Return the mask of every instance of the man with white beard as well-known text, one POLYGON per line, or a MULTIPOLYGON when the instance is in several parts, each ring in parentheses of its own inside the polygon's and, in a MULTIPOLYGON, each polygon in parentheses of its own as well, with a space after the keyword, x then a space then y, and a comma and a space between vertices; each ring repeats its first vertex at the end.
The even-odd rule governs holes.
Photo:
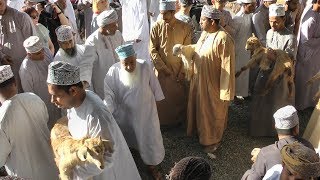
POLYGON ((124 42, 122 35, 118 28, 117 21, 118 23, 118 18, 117 14, 115 10, 106 10, 101 13, 97 18, 97 23, 100 28, 90 35, 86 41, 85 46, 86 44, 84 56, 89 59, 89 61, 93 62, 93 71, 92 76, 94 77, 92 80, 92 84, 94 92, 102 99, 104 98, 104 89, 103 82, 106 74, 111 66, 117 62, 119 62, 118 58, 115 52, 115 48, 125 43, 124 42))
POLYGON ((144 60, 136 59, 136 55, 132 44, 125 44, 115 49, 121 61, 113 65, 109 70, 105 78, 104 83, 105 97, 104 102, 113 115, 121 130, 128 144, 128 146, 139 151, 143 162, 147 165, 149 171, 155 179, 159 179, 161 176, 160 172, 156 169, 156 165, 161 163, 165 154, 157 110, 156 101, 164 100, 164 96, 158 80, 155 75, 150 65, 144 60))
POLYGON ((92 72, 93 62, 91 62, 89 58, 84 56, 84 52, 85 48, 84 45, 79 45, 75 43, 75 38, 73 32, 72 27, 65 25, 61 25, 56 29, 56 33, 59 46, 60 47, 54 58, 54 61, 62 61, 67 62, 75 66, 81 67, 80 68, 80 78, 82 82, 83 82, 85 87, 87 87, 92 84, 91 83, 92 72))

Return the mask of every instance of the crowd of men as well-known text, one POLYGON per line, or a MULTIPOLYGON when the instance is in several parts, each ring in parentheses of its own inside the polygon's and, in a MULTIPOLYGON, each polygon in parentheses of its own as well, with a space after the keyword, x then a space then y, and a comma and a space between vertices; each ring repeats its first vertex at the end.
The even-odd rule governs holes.
MULTIPOLYGON (((320 69, 320 63, 316 61, 320 56, 320 0, 305 1, 291 0, 280 2, 273 0, 240 0, 236 2, 228 2, 224 0, 213 0, 210 5, 204 2, 199 23, 196 17, 190 17, 190 12, 194 2, 190 0, 123 0, 110 2, 106 0, 77 1, 78 7, 75 12, 70 0, 57 0, 51 3, 44 0, 0 0, 0 166, 5 166, 8 175, 37 180, 58 179, 59 175, 50 144, 50 131, 58 119, 67 115, 69 132, 74 139, 99 136, 110 141, 112 145, 112 151, 108 151, 104 154, 105 168, 101 169, 89 163, 73 168, 73 179, 139 180, 141 178, 131 153, 132 149, 138 151, 151 176, 157 180, 164 177, 158 166, 166 156, 160 126, 174 128, 185 123, 188 136, 197 135, 204 152, 211 155, 219 148, 227 123, 229 105, 233 101, 238 102, 251 95, 249 127, 249 135, 259 136, 279 137, 275 144, 262 148, 257 156, 251 169, 244 173, 242 179, 279 179, 283 180, 295 178, 307 179, 320 177, 320 160, 316 150, 320 148, 320 107, 319 102, 314 111, 313 126, 308 126, 306 139, 299 137, 299 119, 296 111, 316 106, 314 98, 320 82, 307 83, 320 69), (272 62, 267 69, 261 69, 258 65, 236 78, 236 74, 251 58, 252 52, 246 50, 247 41, 254 33, 261 44, 267 48, 268 59, 272 62), (288 79, 283 75, 277 78, 269 91, 265 93, 266 84, 276 66, 277 50, 285 51, 294 63, 295 72, 291 72, 295 77, 292 95, 287 87, 288 79), (84 26, 75 24, 81 12, 84 16, 84 26), (229 9, 225 6, 231 3, 241 8, 229 9)), ((175 165, 167 178, 172 180, 187 179, 210 179, 212 171, 207 162, 196 157, 188 157, 175 165)))

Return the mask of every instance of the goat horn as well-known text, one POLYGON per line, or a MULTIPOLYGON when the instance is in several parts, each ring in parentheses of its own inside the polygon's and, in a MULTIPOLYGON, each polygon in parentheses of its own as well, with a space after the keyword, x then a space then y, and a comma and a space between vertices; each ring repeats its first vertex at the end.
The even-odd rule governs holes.
POLYGON ((256 37, 254 33, 252 33, 252 37, 256 37))

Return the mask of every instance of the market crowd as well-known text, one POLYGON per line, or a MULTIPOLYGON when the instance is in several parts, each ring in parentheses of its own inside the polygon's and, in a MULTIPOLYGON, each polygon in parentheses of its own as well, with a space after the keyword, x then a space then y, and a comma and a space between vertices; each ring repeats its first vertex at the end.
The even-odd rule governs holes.
POLYGON ((73 179, 137 180, 142 179, 131 152, 137 150, 151 177, 158 180, 166 178, 173 180, 209 180, 214 173, 207 161, 198 157, 186 157, 173 166, 171 172, 162 172, 158 165, 165 159, 165 149, 160 127, 167 127, 172 130, 184 124, 187 136, 197 136, 204 152, 211 156, 218 149, 227 126, 228 110, 231 102, 238 103, 250 97, 250 115, 248 132, 251 137, 278 137, 275 143, 257 150, 253 154, 253 164, 243 175, 243 180, 264 179, 274 180, 305 179, 317 179, 320 175, 320 159, 318 154, 320 146, 320 104, 317 100, 320 75, 320 0, 239 0, 232 2, 225 0, 200 1, 188 0, 76 0, 0 0, 0 167, 4 166, 9 178, 42 180, 59 179, 59 173, 50 141, 50 131, 61 117, 68 117, 67 127, 72 139, 93 138, 100 137, 109 141, 113 147, 104 153, 105 168, 101 169, 90 163, 78 164, 72 171, 73 179), (315 107, 303 137, 299 136, 299 118, 296 112, 310 107, 315 107), (245 70, 249 61, 253 66, 245 70))

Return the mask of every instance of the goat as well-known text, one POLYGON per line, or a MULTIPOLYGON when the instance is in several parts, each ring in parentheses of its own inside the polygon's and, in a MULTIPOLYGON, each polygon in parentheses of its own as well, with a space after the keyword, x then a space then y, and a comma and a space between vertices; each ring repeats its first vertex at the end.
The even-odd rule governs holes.
MULTIPOLYGON (((284 78, 286 78, 289 91, 289 97, 293 97, 294 77, 295 73, 294 64, 294 60, 292 60, 286 52, 282 50, 276 49, 277 50, 273 50, 276 55, 274 68, 273 69, 266 83, 265 89, 263 93, 260 95, 266 95, 272 87, 274 83, 277 79, 279 76, 284 75, 284 78)), ((273 60, 268 59, 267 55, 268 53, 268 49, 262 46, 262 45, 258 38, 254 36, 254 34, 247 40, 246 45, 246 50, 250 50, 252 52, 252 56, 247 65, 243 67, 236 73, 236 77, 240 76, 241 73, 249 68, 251 68, 257 65, 259 65, 260 69, 265 70, 271 69, 270 68, 270 66, 273 62, 273 60)))
POLYGON ((52 129, 51 132, 51 144, 55 156, 55 160, 59 170, 61 180, 67 180, 72 179, 72 174, 74 167, 78 165, 82 165, 87 162, 95 164, 99 169, 104 169, 104 154, 106 150, 111 151, 111 145, 109 141, 101 139, 101 137, 95 138, 90 138, 86 137, 78 140, 72 138, 68 130, 67 124, 68 118, 64 117, 59 119, 52 129))

